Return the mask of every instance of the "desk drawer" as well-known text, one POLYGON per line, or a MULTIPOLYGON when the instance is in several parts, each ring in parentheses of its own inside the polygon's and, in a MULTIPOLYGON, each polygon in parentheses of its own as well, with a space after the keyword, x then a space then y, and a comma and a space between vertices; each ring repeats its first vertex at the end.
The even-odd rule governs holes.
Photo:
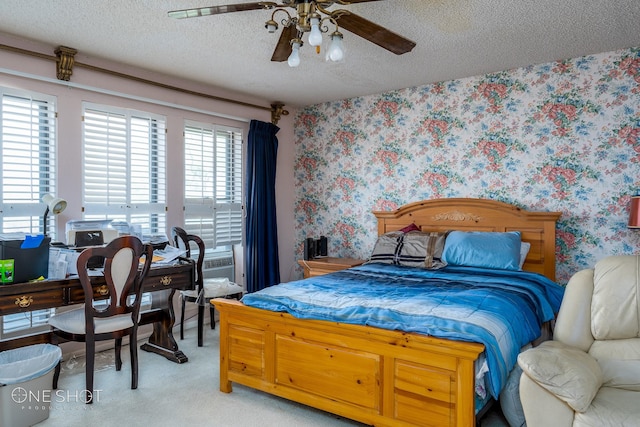
MULTIPOLYGON (((75 304, 84 303, 84 291, 81 285, 69 288, 69 299, 66 304, 75 304)), ((95 284, 93 286, 94 300, 105 299, 108 295, 108 288, 106 284, 95 284)))
POLYGON ((190 289, 192 286, 192 281, 191 270, 182 272, 162 275, 148 275, 143 282, 143 290, 146 292, 156 291, 164 289, 190 289))
POLYGON ((64 304, 64 292, 62 288, 54 289, 42 291, 19 293, 0 299, 0 315, 5 315, 22 312, 29 312, 34 310, 58 307, 64 304))
MULTIPOLYGON (((191 270, 187 271, 167 274, 149 275, 143 280, 143 292, 149 292, 158 291, 164 289, 191 289, 191 270)), ((108 289, 103 278, 94 278, 92 282, 94 293, 94 299, 105 299, 108 295, 108 289)), ((69 298, 67 304, 84 303, 84 294, 82 286, 78 284, 69 288, 69 298)))

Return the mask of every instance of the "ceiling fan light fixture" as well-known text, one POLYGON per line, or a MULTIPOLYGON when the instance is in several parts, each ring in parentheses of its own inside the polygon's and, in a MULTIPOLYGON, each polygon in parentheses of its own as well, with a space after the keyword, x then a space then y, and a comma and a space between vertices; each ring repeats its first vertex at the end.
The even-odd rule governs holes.
POLYGON ((323 44, 327 42, 326 61, 339 62, 343 61, 345 49, 342 43, 343 35, 339 31, 338 19, 343 16, 352 15, 348 11, 341 9, 333 11, 323 9, 324 4, 311 0, 283 0, 283 6, 295 6, 298 15, 291 16, 285 9, 278 7, 272 12, 271 19, 265 22, 265 28, 271 33, 277 31, 278 25, 275 21, 275 15, 282 12, 287 16, 280 21, 284 28, 275 51, 272 57, 272 61, 283 61, 285 57, 290 67, 297 67, 300 63, 300 49, 303 45, 302 39, 305 33, 308 33, 307 43, 315 48, 316 54, 320 53, 323 44), (328 43, 323 35, 330 29, 325 25, 325 21, 335 26, 334 32, 330 33, 328 43))
POLYGON ((301 47, 302 43, 302 42, 299 38, 291 39, 291 43, 292 51, 287 61, 289 66, 292 67, 298 67, 300 64, 299 48, 301 47))
POLYGON ((240 3, 169 11, 168 16, 175 19, 192 18, 203 16, 257 10, 261 9, 272 10, 271 19, 265 22, 265 27, 269 33, 275 33, 280 27, 284 27, 271 57, 272 62, 281 62, 288 61, 290 66, 298 66, 300 62, 299 52, 305 33, 309 33, 307 41, 319 55, 322 45, 327 45, 325 57, 327 61, 340 62, 345 58, 345 49, 342 41, 344 36, 338 31, 342 28, 397 55, 405 54, 415 47, 415 43, 346 9, 328 9, 335 4, 348 5, 355 3, 375 2, 380 0, 280 0, 280 3, 269 1, 246 2, 240 3), (335 26, 334 33, 329 33, 329 24, 335 26), (276 14, 285 15, 276 22, 275 18, 276 14), (295 9, 293 13, 288 13, 287 8, 295 9), (323 37, 327 32, 330 37, 323 37))

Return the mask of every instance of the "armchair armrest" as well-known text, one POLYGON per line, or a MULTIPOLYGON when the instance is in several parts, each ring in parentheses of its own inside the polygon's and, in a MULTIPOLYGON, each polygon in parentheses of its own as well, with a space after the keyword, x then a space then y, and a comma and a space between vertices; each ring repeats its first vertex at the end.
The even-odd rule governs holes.
POLYGON ((595 359, 583 351, 557 341, 548 341, 535 348, 530 349, 518 355, 518 363, 528 377, 561 400, 565 402, 576 411, 584 413, 602 385, 603 377, 600 366, 595 359))
POLYGON ((576 412, 571 407, 541 386, 533 380, 527 374, 522 373, 520 378, 519 389, 520 398, 526 422, 523 426, 532 427, 572 427, 576 412))

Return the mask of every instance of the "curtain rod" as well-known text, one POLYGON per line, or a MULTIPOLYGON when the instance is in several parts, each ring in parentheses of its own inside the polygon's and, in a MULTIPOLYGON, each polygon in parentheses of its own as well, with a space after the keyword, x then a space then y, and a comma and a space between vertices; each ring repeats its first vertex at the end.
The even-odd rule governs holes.
POLYGON ((85 90, 91 92, 114 96, 125 99, 133 100, 156 105, 160 105, 181 110, 194 112, 216 117, 234 120, 240 122, 249 122, 250 120, 246 118, 229 115, 188 106, 153 99, 124 93, 80 84, 67 81, 63 81, 53 78, 21 72, 0 67, 0 74, 10 75, 53 84, 62 85, 68 88, 85 90))
MULTIPOLYGON (((202 97, 218 101, 226 102, 247 107, 271 111, 272 115, 272 121, 275 125, 282 115, 287 115, 289 112, 283 109, 283 104, 279 102, 274 103, 269 107, 244 102, 194 91, 158 82, 119 72, 79 62, 72 59, 72 66, 76 66, 122 78, 162 88, 176 91, 191 95, 202 97)), ((0 44, 0 49, 12 52, 58 62, 58 56, 49 55, 3 44, 0 44)), ((62 48, 61 46, 57 50, 62 48)))

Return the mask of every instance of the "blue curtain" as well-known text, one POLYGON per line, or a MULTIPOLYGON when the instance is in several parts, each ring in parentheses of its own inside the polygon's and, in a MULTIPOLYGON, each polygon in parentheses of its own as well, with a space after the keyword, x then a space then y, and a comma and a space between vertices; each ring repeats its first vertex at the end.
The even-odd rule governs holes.
POLYGON ((275 134, 280 130, 275 124, 252 120, 248 136, 247 152, 246 231, 246 265, 247 291, 251 293, 279 283, 280 279, 276 216, 276 200, 275 189, 276 165, 278 142, 275 134))

